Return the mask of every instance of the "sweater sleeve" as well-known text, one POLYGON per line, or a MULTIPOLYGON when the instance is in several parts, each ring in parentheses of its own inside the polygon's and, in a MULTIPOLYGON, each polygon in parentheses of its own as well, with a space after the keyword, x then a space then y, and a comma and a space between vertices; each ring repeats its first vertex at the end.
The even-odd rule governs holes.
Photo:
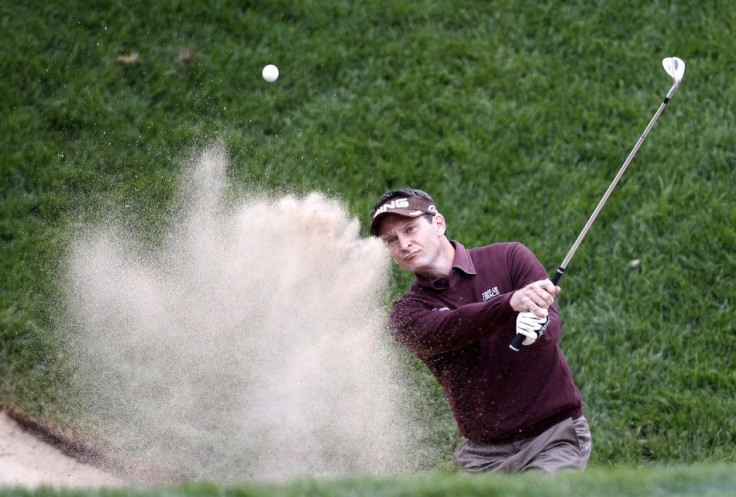
POLYGON ((486 302, 470 303, 451 310, 437 310, 432 308, 430 304, 415 297, 406 296, 395 303, 390 314, 389 327, 396 340, 418 357, 425 358, 464 347, 491 334, 515 317, 515 313, 509 304, 512 293, 507 293, 486 302))
MULTIPOLYGON (((548 278, 545 268, 532 252, 527 247, 520 243, 514 243, 508 255, 508 266, 510 269, 510 274, 515 288, 519 289, 533 282, 548 278)), ((561 327, 561 320, 555 303, 549 308, 549 318, 543 334, 531 347, 542 348, 554 347, 559 343, 561 327)))

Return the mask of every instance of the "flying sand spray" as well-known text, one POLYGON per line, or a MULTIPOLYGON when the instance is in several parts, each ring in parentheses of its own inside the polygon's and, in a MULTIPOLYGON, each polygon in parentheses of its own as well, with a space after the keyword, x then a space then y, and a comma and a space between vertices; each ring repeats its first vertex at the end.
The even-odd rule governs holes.
POLYGON ((390 260, 379 239, 359 237, 359 222, 338 202, 316 193, 303 198, 254 195, 227 206, 226 154, 222 146, 208 148, 184 176, 180 194, 181 213, 176 215, 164 243, 154 250, 135 243, 136 236, 118 222, 105 222, 77 238, 68 261, 67 289, 69 306, 68 349, 78 366, 73 380, 86 426, 92 426, 108 457, 121 462, 129 478, 157 480, 204 479, 223 482, 244 479, 279 479, 307 476, 395 473, 409 467, 416 449, 399 383, 391 368, 395 362, 385 329, 385 306, 390 260))

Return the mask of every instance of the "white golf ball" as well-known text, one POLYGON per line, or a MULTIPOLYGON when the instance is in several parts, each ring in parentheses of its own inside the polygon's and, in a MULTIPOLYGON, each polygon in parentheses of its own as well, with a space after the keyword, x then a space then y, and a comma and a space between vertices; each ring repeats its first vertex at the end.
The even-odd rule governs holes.
POLYGON ((269 82, 273 82, 277 80, 279 75, 279 71, 276 65, 270 64, 264 67, 262 71, 262 76, 265 81, 269 82))

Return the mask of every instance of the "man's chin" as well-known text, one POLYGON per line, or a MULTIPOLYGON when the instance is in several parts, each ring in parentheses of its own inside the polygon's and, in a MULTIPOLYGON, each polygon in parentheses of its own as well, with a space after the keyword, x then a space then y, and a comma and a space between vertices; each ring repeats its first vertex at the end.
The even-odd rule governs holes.
POLYGON ((410 272, 414 272, 414 265, 409 261, 405 261, 401 260, 403 261, 397 261, 398 265, 403 269, 410 272))
POLYGON ((423 266, 416 260, 411 260, 409 261, 404 261, 404 263, 400 266, 403 268, 408 271, 413 273, 417 273, 420 272, 423 266))

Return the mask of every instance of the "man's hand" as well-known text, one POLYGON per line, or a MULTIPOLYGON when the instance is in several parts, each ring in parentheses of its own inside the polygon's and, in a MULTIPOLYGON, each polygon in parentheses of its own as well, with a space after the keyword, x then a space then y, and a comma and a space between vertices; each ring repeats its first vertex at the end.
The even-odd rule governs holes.
POLYGON ((549 279, 543 279, 532 283, 514 292, 509 303, 516 312, 530 311, 540 318, 546 318, 547 314, 546 311, 554 302, 555 296, 560 293, 561 289, 559 286, 555 286, 549 279))
POLYGON ((522 345, 527 346, 532 345, 540 335, 540 331, 547 322, 547 309, 542 309, 545 315, 544 318, 537 317, 535 314, 529 311, 525 311, 518 314, 516 324, 516 333, 524 335, 526 337, 522 344, 522 345))

